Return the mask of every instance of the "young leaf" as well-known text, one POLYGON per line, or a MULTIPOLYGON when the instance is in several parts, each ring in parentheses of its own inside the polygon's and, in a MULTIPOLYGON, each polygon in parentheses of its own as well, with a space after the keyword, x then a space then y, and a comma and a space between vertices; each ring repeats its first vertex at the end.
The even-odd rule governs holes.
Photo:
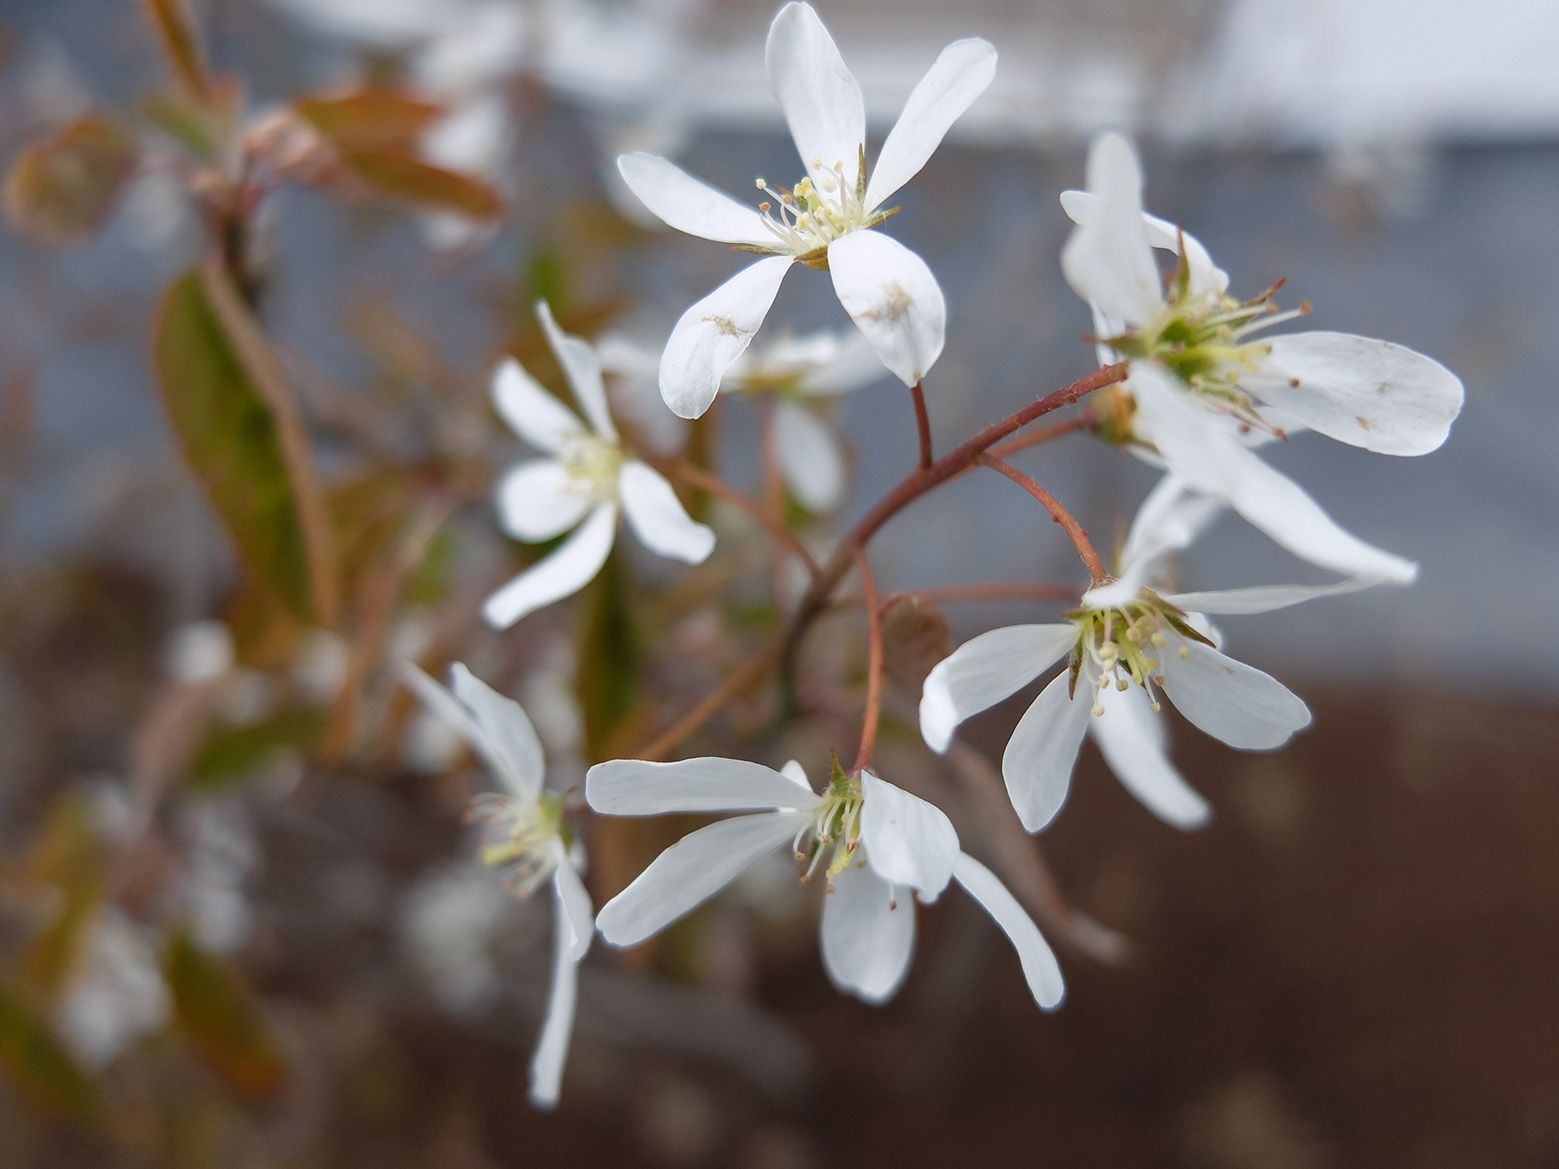
POLYGON ((134 173, 141 153, 136 142, 115 124, 101 117, 87 117, 71 124, 49 138, 31 145, 16 158, 6 179, 4 197, 6 212, 15 228, 39 241, 60 246, 86 243, 109 218, 129 177, 134 173))
POLYGON ((503 203, 497 192, 488 184, 469 176, 437 167, 400 150, 379 149, 343 152, 342 162, 357 180, 371 192, 382 197, 452 212, 478 220, 496 219, 503 214, 503 203))
POLYGON ((297 105, 298 114, 342 151, 409 150, 414 148, 420 135, 445 113, 440 106, 387 89, 364 89, 338 98, 302 100, 297 105))
POLYGON ((184 0, 146 0, 148 16, 156 31, 170 64, 183 87, 194 97, 203 99, 209 95, 210 85, 203 58, 203 53, 198 32, 184 0))
POLYGON ((0 1065, 26 1097, 54 1112, 89 1117, 99 1112, 101 1103, 97 1090, 42 1018, 32 1011, 10 988, 0 985, 0 1065))
POLYGON ((275 1039, 250 991, 229 968, 198 948, 186 934, 180 933, 171 938, 165 960, 165 972, 173 999, 176 1022, 198 1056, 244 1100, 259 1103, 273 1098, 287 1078, 287 1069, 275 1039))
POLYGON ((153 356, 166 405, 187 457, 251 569, 298 614, 326 625, 333 619, 336 600, 329 528, 302 428, 268 345, 227 277, 210 265, 180 277, 165 294, 156 325, 153 356))

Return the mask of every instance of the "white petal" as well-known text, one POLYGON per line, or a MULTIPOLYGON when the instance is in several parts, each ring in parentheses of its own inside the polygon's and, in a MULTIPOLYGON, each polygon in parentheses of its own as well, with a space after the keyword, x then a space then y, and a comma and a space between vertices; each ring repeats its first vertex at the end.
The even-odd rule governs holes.
POLYGON ((1250 391, 1262 401, 1282 409, 1312 429, 1346 443, 1385 455, 1416 456, 1435 450, 1443 443, 1464 402, 1464 387, 1455 374, 1427 356, 1389 342, 1342 333, 1319 331, 1271 337, 1271 355, 1263 361, 1259 376, 1247 379, 1250 391))
MULTIPOLYGON (((1228 275, 1215 265, 1205 247, 1196 237, 1169 221, 1145 212, 1141 215, 1149 245, 1179 256, 1180 240, 1184 239, 1190 274, 1190 296, 1196 297, 1208 294, 1220 295, 1227 289, 1228 275)), ((1062 192, 1060 198, 1063 208, 1074 223, 1081 225, 1089 223, 1096 204, 1095 196, 1090 191, 1068 190, 1062 192)), ((1115 336, 1119 330, 1099 333, 1104 336, 1115 336)))
POLYGON ((989 42, 976 37, 949 43, 911 93, 898 120, 885 141, 871 173, 865 197, 866 211, 874 211, 921 169, 942 140, 949 128, 990 85, 996 70, 997 52, 989 42))
POLYGON ((852 329, 843 335, 831 334, 833 341, 829 357, 804 378, 799 387, 800 392, 807 395, 834 396, 853 391, 881 380, 887 372, 867 337, 857 329, 852 329))
POLYGON ((886 1002, 897 992, 908 970, 915 941, 915 911, 909 888, 884 881, 861 857, 833 878, 823 906, 819 938, 824 966, 835 987, 875 1006, 886 1002))
POLYGON ((638 460, 628 460, 620 469, 619 496, 627 521, 640 541, 657 554, 696 565, 706 559, 714 547, 715 537, 713 530, 689 517, 668 481, 656 471, 638 460))
POLYGON ((1178 828, 1189 830, 1202 827, 1210 817, 1208 802, 1188 785, 1167 756, 1163 713, 1154 714, 1147 692, 1135 685, 1123 693, 1112 687, 1098 692, 1098 700, 1106 714, 1090 719, 1088 727, 1107 764, 1126 789, 1161 819, 1178 828))
POLYGON ((899 242, 877 231, 856 230, 834 241, 828 246, 828 263, 837 296, 885 366, 909 387, 922 380, 940 355, 945 339, 946 308, 942 292, 926 262, 899 242))
POLYGON ((815 808, 820 801, 801 777, 801 791, 793 777, 745 760, 716 757, 700 757, 666 763, 624 759, 600 763, 590 768, 586 777, 586 800, 596 812, 613 815, 658 815, 676 812, 712 812, 783 808, 815 808))
POLYGON ((864 798, 861 823, 861 838, 866 846, 868 864, 887 881, 916 888, 922 901, 932 903, 949 881, 958 851, 958 837, 949 819, 939 808, 865 771, 861 776, 864 798))
POLYGON ((704 238, 723 242, 761 246, 773 245, 777 239, 755 207, 746 206, 688 174, 667 159, 651 154, 641 152, 619 156, 617 163, 619 172, 631 190, 657 216, 674 229, 704 238))
POLYGON ((1158 312, 1162 299, 1159 275, 1147 237, 1141 202, 1141 175, 1133 148, 1117 134, 1109 133, 1096 137, 1088 155, 1087 185, 1095 200, 1086 223, 1078 225, 1062 250, 1062 267, 1069 285, 1086 301, 1108 315, 1140 327, 1158 312))
POLYGON ((605 940, 616 946, 630 946, 644 940, 708 899, 775 847, 790 840, 810 818, 809 812, 779 811, 724 820, 695 831, 661 853, 628 887, 605 905, 595 921, 605 940))
POLYGON ((954 877, 982 906, 1007 935, 1017 951, 1031 993, 1041 1009, 1050 1010, 1058 1006, 1064 995, 1064 983, 1057 959, 1029 915, 996 876, 982 864, 962 852, 955 863, 954 877))
POLYGON ((556 1106, 560 1091, 562 1073, 570 1042, 577 995, 577 958, 572 954, 571 929, 567 921, 563 891, 555 884, 554 960, 551 987, 546 1015, 530 1067, 530 1103, 540 1109, 550 1109, 556 1106))
POLYGON ((1096 675, 1085 668, 1077 679, 1075 699, 1069 696, 1070 672, 1061 673, 1047 685, 1019 721, 1004 752, 1002 769, 1009 795, 1024 827, 1032 833, 1043 829, 1059 811, 1066 798, 1073 768, 1097 691, 1096 675))
POLYGON ((534 459, 515 464, 500 481, 495 496, 500 526, 511 536, 524 542, 538 542, 551 539, 575 526, 592 507, 592 499, 557 459, 534 459))
POLYGON ((1183 478, 1171 472, 1163 477, 1139 509, 1129 531, 1121 553, 1122 569, 1117 581, 1088 590, 1082 597, 1083 607, 1106 608, 1120 605, 1136 598, 1166 557, 1187 547, 1203 532, 1227 505, 1220 499, 1190 493, 1183 478))
POLYGON ((503 765, 499 775, 513 794, 530 803, 539 797, 545 777, 544 758, 540 742, 529 719, 518 702, 497 692, 475 676, 460 662, 450 667, 454 694, 470 711, 503 765))
POLYGON ((816 180, 826 176, 840 163, 847 181, 855 181, 865 137, 865 115, 862 91, 842 59, 834 42, 810 4, 789 3, 776 15, 768 34, 765 57, 768 76, 804 165, 816 180))
POLYGON ((1347 594, 1375 586, 1383 582, 1372 578, 1353 578, 1331 584, 1310 586, 1302 585, 1258 586, 1225 590, 1164 594, 1164 599, 1183 610, 1218 615, 1238 615, 1270 612, 1321 597, 1347 594))
POLYGON ((794 257, 774 256, 752 263, 687 310, 672 331, 661 359, 659 379, 662 398, 673 412, 686 419, 702 416, 714 399, 726 370, 745 351, 769 310, 794 257))
POLYGON ((780 774, 802 788, 810 795, 814 794, 810 782, 802 765, 796 760, 792 759, 787 761, 780 770, 780 774))
POLYGON ((1180 712, 1199 729, 1233 747, 1244 749, 1268 749, 1282 745, 1291 735, 1309 724, 1312 716, 1303 701, 1272 677, 1200 643, 1186 642, 1187 659, 1167 650, 1160 657, 1165 692, 1180 712))
POLYGON ((491 388, 494 405, 500 415, 515 432, 538 449, 556 454, 571 440, 583 434, 584 428, 578 417, 529 375, 511 356, 503 360, 495 371, 491 388))
POLYGON ((812 412, 790 401, 780 400, 775 411, 775 439, 780 469, 786 485, 801 504, 813 513, 825 513, 837 506, 843 494, 845 473, 842 454, 830 428, 812 412))
POLYGON ((549 555, 516 577, 489 597, 483 607, 483 619, 496 628, 506 628, 531 612, 577 592, 598 573, 611 549, 617 520, 616 505, 601 504, 568 539, 549 555))
POLYGON ((444 724, 459 735, 483 760, 490 772, 507 786, 514 786, 517 782, 511 774, 511 764, 497 749, 484 728, 479 726, 471 711, 450 692, 411 662, 402 662, 400 671, 403 682, 416 693, 425 706, 444 724))
POLYGON ((558 862, 553 875, 554 887, 557 897, 557 907, 560 911, 558 926, 567 929, 570 957, 576 962, 583 958, 589 947, 594 933, 593 908, 589 894, 569 858, 561 840, 557 840, 558 862))
POLYGON ((929 747, 944 753, 958 723, 1008 697, 1048 668, 1077 642, 1078 628, 1072 624, 1016 625, 992 630, 965 643, 932 669, 925 681, 919 711, 922 734, 929 747))
POLYGON ((1340 528, 1302 488, 1238 443, 1217 418, 1193 403, 1172 377, 1150 364, 1136 364, 1129 384, 1149 436, 1169 466, 1186 480, 1194 490, 1226 500, 1239 514, 1279 544, 1303 559, 1350 576, 1372 577, 1404 584, 1413 581, 1418 569, 1413 563, 1368 544, 1340 528))
POLYGON ((598 435, 610 441, 617 441, 618 435, 609 414, 600 359, 590 344, 582 339, 566 334, 558 327, 546 302, 538 301, 534 309, 551 346, 586 417, 598 435))

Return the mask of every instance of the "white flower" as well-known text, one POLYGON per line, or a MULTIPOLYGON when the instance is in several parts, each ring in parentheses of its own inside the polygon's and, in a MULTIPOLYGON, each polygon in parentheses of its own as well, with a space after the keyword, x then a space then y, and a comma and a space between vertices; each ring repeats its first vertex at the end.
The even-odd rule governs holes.
POLYGON ((1132 358, 1133 437, 1146 442, 1197 491, 1222 499, 1282 546, 1310 562, 1353 576, 1369 575, 1401 584, 1413 580, 1416 565, 1358 540, 1337 526, 1303 490, 1247 449, 1254 442, 1308 428, 1370 451, 1396 455, 1421 455, 1441 446, 1463 402, 1464 388, 1454 374, 1429 358, 1393 343, 1322 330, 1252 340, 1254 332, 1300 314, 1272 314, 1271 292, 1242 303, 1226 295, 1228 280, 1196 239, 1142 211, 1139 162, 1127 141, 1108 133, 1095 140, 1088 161, 1088 190, 1063 193, 1063 206, 1078 225, 1062 253, 1068 283, 1094 308, 1097 334, 1114 356, 1132 358), (1184 254, 1167 297, 1152 253, 1155 247, 1178 253, 1183 239, 1184 254))
POLYGON ((170 1013, 170 998, 160 967, 156 934, 126 916, 116 905, 104 904, 94 915, 81 968, 57 1008, 60 1031, 73 1053, 93 1068, 103 1068, 143 1036, 161 1027, 170 1013))
POLYGON ((990 84, 997 56, 990 43, 974 37, 949 44, 912 92, 900 119, 885 141, 868 181, 865 163, 865 115, 862 91, 812 7, 792 2, 780 10, 771 27, 766 48, 767 73, 808 173, 792 190, 757 182, 768 198, 754 210, 718 192, 659 156, 637 152, 618 159, 623 179, 651 211, 675 229, 772 255, 746 268, 684 313, 670 336, 660 366, 661 393, 672 410, 684 418, 701 416, 715 397, 724 371, 747 347, 771 306, 783 277, 796 260, 829 271, 839 299, 886 366, 908 386, 919 382, 939 356, 944 340, 945 302, 934 277, 921 258, 889 237, 870 230, 894 212, 883 203, 922 168, 951 125, 990 84))
POLYGON ((1220 654, 1209 626, 1197 614, 1254 614, 1378 584, 1368 576, 1320 586, 1276 586, 1193 593, 1158 593, 1147 586, 1166 556, 1187 546, 1224 505, 1219 501, 1188 493, 1186 481, 1172 473, 1161 482, 1141 508, 1126 541, 1120 577, 1088 591, 1067 623, 1015 626, 990 631, 965 643, 927 675, 920 707, 921 732, 932 749, 945 752, 958 723, 1015 693, 1065 655, 1070 665, 1042 690, 1015 728, 1003 757, 1003 774, 1014 806, 1028 831, 1042 830, 1062 807, 1084 731, 1091 731, 1107 763, 1130 792, 1167 823, 1186 829, 1200 827, 1210 816, 1206 802, 1185 781, 1166 756, 1165 730, 1158 719, 1160 689, 1195 726, 1235 748, 1274 749, 1311 721, 1306 704, 1269 675, 1220 654))
POLYGON ((576 592, 595 577, 609 553, 615 536, 619 505, 639 539, 655 553, 694 564, 702 562, 714 547, 714 532, 689 518, 667 480, 624 450, 607 408, 600 359, 588 343, 560 331, 544 301, 535 310, 588 422, 588 426, 537 383, 512 359, 506 359, 494 374, 493 395, 497 410, 519 435, 552 457, 521 461, 501 481, 496 494, 501 526, 519 541, 540 542, 578 528, 553 554, 529 568, 488 598, 482 613, 489 623, 502 629, 537 609, 576 592))
POLYGON ((556 1105, 571 1032, 577 992, 577 965, 588 949, 592 934, 592 904, 575 868, 583 866, 583 854, 577 843, 571 849, 562 832, 560 798, 543 793, 544 759, 540 743, 520 704, 501 696, 457 663, 452 668, 453 694, 411 665, 404 667, 403 678, 429 708, 463 738, 482 759, 501 791, 476 798, 471 815, 483 824, 482 862, 503 871, 511 888, 526 896, 551 879, 555 906, 553 981, 547 1012, 530 1068, 530 1100, 539 1109, 556 1105))
POLYGON ((955 879, 980 902, 1014 943, 1035 1001, 1045 1010, 1055 1007, 1064 993, 1058 963, 1036 927, 1011 894, 983 865, 961 852, 953 825, 939 809, 866 771, 851 779, 837 767, 825 795, 814 794, 800 765, 792 761, 778 772, 754 763, 722 758, 696 758, 668 764, 619 759, 594 766, 586 776, 587 800, 597 812, 620 815, 759 811, 719 821, 692 833, 668 849, 602 909, 595 924, 609 943, 625 947, 643 941, 715 894, 772 850, 787 841, 808 878, 824 865, 828 887, 821 920, 821 951, 830 979, 840 989, 876 1005, 893 997, 908 970, 916 931, 910 892, 929 904, 955 879))

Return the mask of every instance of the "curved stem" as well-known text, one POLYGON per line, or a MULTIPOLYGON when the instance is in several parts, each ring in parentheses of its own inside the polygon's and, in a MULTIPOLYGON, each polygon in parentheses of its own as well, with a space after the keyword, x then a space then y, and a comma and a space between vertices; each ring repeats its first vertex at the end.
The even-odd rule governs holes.
POLYGON ((695 707, 632 757, 649 761, 659 761, 682 741, 697 730, 730 700, 765 674, 778 658, 784 643, 776 641, 727 677, 695 707))
POLYGON ((1041 428, 1036 429, 993 448, 988 452, 996 457, 1005 459, 1018 452, 1058 437, 1080 430, 1091 429, 1098 425, 1098 418, 1090 407, 1075 417, 1041 428))
POLYGON ((802 562, 811 576, 815 578, 822 571, 816 561, 797 537, 784 526, 779 517, 712 475, 690 464, 680 463, 670 469, 673 475, 685 482, 731 503, 762 524, 771 535, 802 562))
POLYGON ((1053 520, 1065 529, 1091 574, 1095 586, 1110 578, 1097 552, 1088 538, 1086 531, 1069 511, 1050 493, 1029 476, 987 452, 981 455, 979 461, 1002 474, 1026 490, 1047 509, 1053 520))
POLYGON ((964 584, 903 590, 890 595, 884 603, 884 608, 900 597, 914 597, 935 603, 948 603, 1014 599, 1044 601, 1077 602, 1080 590, 1073 586, 1060 584, 1021 582, 975 582, 964 584))
POLYGON ((924 397, 922 382, 917 381, 911 391, 916 417, 919 440, 919 470, 923 472, 930 468, 934 463, 932 439, 928 413, 924 397))
POLYGON ((858 550, 856 560, 861 577, 869 630, 869 643, 867 697, 860 745, 854 769, 857 773, 871 763, 880 716, 884 648, 881 623, 881 614, 875 582, 864 550, 858 550))

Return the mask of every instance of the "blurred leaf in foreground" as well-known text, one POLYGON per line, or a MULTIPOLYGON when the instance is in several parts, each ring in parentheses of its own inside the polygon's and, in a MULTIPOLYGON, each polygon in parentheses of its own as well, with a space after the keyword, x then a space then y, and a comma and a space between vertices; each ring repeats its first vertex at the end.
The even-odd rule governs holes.
POLYGON ((273 1098, 287 1078, 287 1069, 276 1041, 251 992, 231 969, 197 947, 186 934, 178 933, 169 941, 165 973, 172 992, 176 1022, 198 1056, 244 1100, 259 1103, 273 1098))
POLYGON ((28 147, 16 158, 6 179, 4 194, 6 214, 18 230, 44 243, 63 246, 81 244, 91 239, 112 214, 123 188, 137 166, 141 150, 133 138, 114 123, 102 117, 87 117, 28 147))
POLYGON ((0 1066, 28 1099, 52 1111, 88 1118, 99 1111, 100 1099, 96 1089, 49 1027, 11 988, 0 984, 0 1066))

